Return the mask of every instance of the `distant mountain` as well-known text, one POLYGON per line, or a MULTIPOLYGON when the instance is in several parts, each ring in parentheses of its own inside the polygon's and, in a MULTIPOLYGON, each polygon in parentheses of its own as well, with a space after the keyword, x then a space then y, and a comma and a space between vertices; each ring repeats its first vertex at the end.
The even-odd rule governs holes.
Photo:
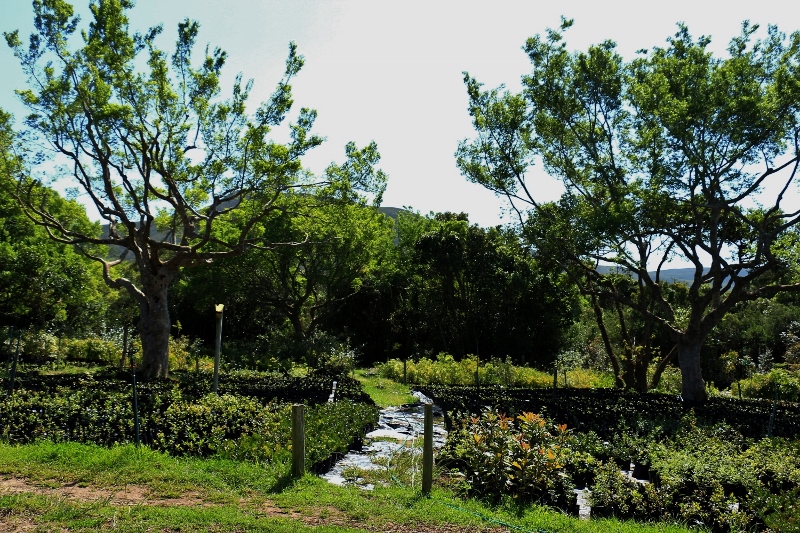
POLYGON ((380 212, 393 219, 396 221, 398 216, 398 213, 402 211, 408 212, 408 210, 406 209, 394 207, 386 207, 382 206, 378 208, 380 212))
MULTIPOLYGON (((673 283, 680 282, 689 285, 693 282, 695 271, 693 267, 687 267, 685 268, 665 269, 661 270, 661 280, 666 282, 673 283)), ((610 265, 600 265, 598 268, 598 273, 605 274, 616 271, 620 271, 618 267, 610 265)), ((655 276, 655 271, 650 271, 650 276, 655 276)))

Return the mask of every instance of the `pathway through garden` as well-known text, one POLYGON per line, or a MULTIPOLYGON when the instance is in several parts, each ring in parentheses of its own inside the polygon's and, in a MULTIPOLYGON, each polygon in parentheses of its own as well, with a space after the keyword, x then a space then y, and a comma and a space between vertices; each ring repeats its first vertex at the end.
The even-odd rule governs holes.
MULTIPOLYGON (((359 483, 359 479, 344 475, 348 470, 352 471, 353 468, 367 470, 387 468, 387 461, 390 465, 393 458, 405 450, 415 455, 421 455, 422 451, 421 445, 424 421, 424 404, 432 401, 417 391, 412 393, 419 400, 412 404, 381 409, 377 427, 366 435, 365 444, 361 450, 351 451, 335 464, 333 468, 321 477, 332 483, 341 485, 354 484, 366 489, 374 488, 368 483, 359 483)), ((434 423, 433 432, 434 436, 433 449, 439 449, 444 445, 447 435, 444 425, 442 409, 433 405, 434 423)))

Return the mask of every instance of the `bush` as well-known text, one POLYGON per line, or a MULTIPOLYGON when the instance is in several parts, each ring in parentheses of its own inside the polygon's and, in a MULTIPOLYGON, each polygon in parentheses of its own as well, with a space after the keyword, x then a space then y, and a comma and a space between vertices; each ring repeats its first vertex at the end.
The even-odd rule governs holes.
POLYGON ((684 417, 670 433, 663 427, 652 426, 650 436, 638 436, 622 433, 612 442, 602 441, 595 433, 572 433, 540 416, 527 413, 513 418, 485 410, 480 416, 467 419, 460 429, 450 433, 439 463, 463 471, 466 490, 469 494, 497 501, 506 496, 522 501, 535 501, 563 508, 570 503, 572 485, 589 486, 593 515, 642 520, 675 521, 697 525, 718 532, 763 530, 765 524, 771 524, 775 531, 791 531, 797 504, 787 494, 800 495, 800 441, 780 439, 749 440, 725 424, 699 426, 692 415, 684 417), (649 466, 652 483, 633 480, 626 471, 629 457, 649 466))
POLYGON ((121 356, 122 350, 117 344, 97 337, 90 337, 83 339, 77 339, 63 338, 60 342, 60 351, 61 355, 66 361, 79 362, 85 362, 99 364, 118 364, 121 356))
POLYGON ((747 379, 741 380, 731 385, 730 390, 732 395, 737 396, 741 390, 742 397, 767 399, 772 400, 777 389, 779 400, 794 402, 800 401, 800 372, 787 370, 782 368, 775 368, 764 374, 756 374, 747 379))
POLYGON ((251 434, 271 435, 286 444, 286 436, 290 434, 290 414, 287 410, 288 404, 264 406, 252 398, 235 396, 227 394, 219 395, 211 393, 195 401, 186 401, 178 397, 167 408, 161 420, 153 421, 159 428, 153 442, 153 447, 178 455, 209 456, 222 449, 224 441, 234 441, 251 434))
MULTIPOLYGON (((291 435, 291 401, 330 396, 330 380, 315 378, 301 379, 242 372, 223 380, 220 388, 223 395, 209 394, 204 374, 178 375, 187 381, 140 383, 138 393, 142 442, 175 455, 219 456, 259 461, 284 460, 291 435), (256 394, 225 394, 225 387, 256 394), (284 392, 291 400, 269 400, 280 396, 284 392)), ((113 379, 110 374, 97 379, 93 374, 48 376, 36 381, 35 374, 25 374, 20 381, 22 386, 10 396, 0 399, 0 437, 9 444, 26 444, 37 440, 68 441, 106 445, 132 443, 135 439, 131 384, 127 380, 113 379)), ((377 421, 377 409, 373 403, 356 403, 349 398, 365 398, 356 381, 344 377, 336 396, 345 400, 308 406, 306 411, 307 459, 309 466, 324 460, 332 454, 346 452, 350 444, 363 438, 365 428, 377 421)))
POLYGON ((168 350, 169 364, 170 370, 186 370, 193 369, 198 370, 200 366, 200 360, 202 348, 202 342, 198 339, 192 339, 182 336, 170 336, 168 350))
POLYGON ((46 362, 55 360, 58 353, 58 338, 50 333, 43 331, 28 330, 24 332, 21 338, 20 349, 21 354, 26 360, 34 362, 46 362))
POLYGON ((449 444, 440 458, 440 463, 455 465, 464 472, 468 493, 497 502, 503 495, 509 495, 522 502, 537 502, 564 508, 574 500, 572 480, 565 468, 569 456, 568 449, 571 437, 565 426, 557 426, 538 415, 525 412, 514 419, 487 410, 479 418, 474 418, 461 430, 448 437, 449 444))
MULTIPOLYGON (((553 383, 553 374, 527 367, 512 365, 510 358, 503 359, 494 358, 482 362, 477 356, 469 355, 457 362, 452 355, 440 353, 435 360, 424 358, 406 361, 405 370, 406 383, 421 385, 449 385, 453 386, 496 385, 506 387, 551 387, 553 383)), ((614 385, 613 378, 609 375, 586 369, 574 369, 567 372, 567 382, 570 387, 588 388, 593 387, 609 387, 614 385)), ((402 382, 404 375, 404 365, 402 360, 392 359, 378 366, 377 370, 382 377, 402 382)), ((559 374, 559 386, 563 384, 563 374, 559 374)))
POLYGON ((697 427, 689 418, 688 423, 669 441, 653 443, 650 452, 651 471, 657 476, 659 490, 670 503, 668 508, 670 515, 687 522, 703 524, 717 531, 738 531, 750 526, 755 517, 748 505, 749 498, 761 487, 754 464, 744 452, 751 444, 728 426, 723 424, 708 428, 697 427))

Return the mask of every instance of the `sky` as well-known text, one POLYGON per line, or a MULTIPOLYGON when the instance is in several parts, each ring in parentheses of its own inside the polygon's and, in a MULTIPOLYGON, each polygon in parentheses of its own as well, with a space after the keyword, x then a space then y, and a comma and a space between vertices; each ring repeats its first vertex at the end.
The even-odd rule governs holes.
MULTIPOLYGON (((487 227, 509 221, 503 201, 476 184, 468 183, 456 167, 454 153, 460 140, 473 137, 462 73, 466 71, 490 88, 503 84, 511 90, 518 90, 520 77, 530 71, 530 63, 521 48, 527 38, 559 26, 561 15, 576 21, 566 35, 569 49, 584 50, 590 45, 612 38, 625 58, 632 58, 636 50, 664 45, 667 37, 675 34, 677 22, 685 22, 693 36, 706 35, 712 37, 712 51, 723 53, 730 39, 739 33, 743 19, 762 25, 775 24, 787 34, 800 29, 800 3, 768 0, 750 1, 671 0, 666 2, 497 0, 407 0, 390 2, 382 0, 138 0, 130 15, 132 29, 141 30, 163 22, 162 47, 171 52, 178 22, 188 17, 201 23, 196 54, 200 54, 206 44, 229 52, 222 87, 229 92, 236 73, 255 81, 250 100, 253 109, 271 93, 282 74, 290 40, 296 42, 306 64, 293 83, 296 110, 306 106, 319 111, 314 130, 328 140, 305 159, 306 166, 319 173, 332 161, 343 161, 345 144, 351 140, 362 146, 375 140, 382 156, 380 167, 390 176, 383 206, 410 207, 422 213, 449 211, 469 213, 471 221, 487 227)), ((24 113, 13 91, 26 85, 24 77, 10 49, 0 46, 0 107, 21 117, 24 113)), ((18 29, 25 39, 33 27, 30 0, 0 0, 0 32, 18 29)), ((536 200, 555 200, 561 190, 558 182, 534 168, 536 200)), ((88 0, 75 0, 76 9, 86 15, 88 0)))

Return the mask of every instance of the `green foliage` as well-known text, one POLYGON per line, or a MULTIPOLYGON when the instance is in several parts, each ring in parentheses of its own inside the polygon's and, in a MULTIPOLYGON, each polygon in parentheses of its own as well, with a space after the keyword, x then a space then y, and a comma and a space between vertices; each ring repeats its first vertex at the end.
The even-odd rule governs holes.
POLYGON ((501 227, 483 228, 470 223, 466 214, 442 213, 424 217, 410 215, 398 216, 400 269, 408 281, 400 294, 401 304, 391 318, 406 339, 413 339, 417 346, 406 346, 404 351, 409 355, 423 354, 429 357, 438 352, 448 352, 460 358, 472 353, 498 358, 510 357, 516 362, 528 361, 543 366, 547 365, 561 348, 575 305, 575 294, 559 271, 552 271, 533 259, 514 232, 501 227))
POLYGON ((670 366, 664 370, 659 381, 659 385, 653 391, 665 394, 679 395, 681 391, 682 381, 681 373, 679 368, 670 366))
POLYGON ((741 392, 742 397, 753 398, 758 398, 771 400, 775 398, 776 392, 779 400, 793 402, 800 402, 800 371, 793 371, 782 368, 775 368, 764 374, 759 373, 733 383, 730 388, 731 394, 735 396, 741 392))
MULTIPOLYGON (((703 402, 706 396, 700 350, 713 329, 739 303, 797 288, 796 238, 800 215, 782 204, 784 187, 793 187, 800 177, 797 141, 800 62, 800 31, 788 37, 770 25, 762 39, 754 38, 759 28, 746 21, 722 57, 711 54, 709 37, 693 38, 682 22, 664 46, 643 49, 635 59, 626 61, 610 39, 577 52, 568 48, 563 34, 574 22, 563 18, 560 28, 527 39, 524 49, 531 61, 531 72, 522 79, 523 90, 516 94, 501 88, 485 90, 469 73, 463 74, 476 138, 461 142, 456 153, 457 163, 465 177, 508 199, 536 256, 560 265, 588 296, 613 300, 652 328, 664 328, 677 349, 683 372, 682 395, 689 401, 703 402), (684 303, 672 301, 663 284, 662 267, 679 258, 696 265, 684 303), (529 169, 536 163, 563 182, 565 191, 557 202, 542 202, 529 169), (619 291, 613 274, 597 266, 612 264, 631 277, 636 291, 619 291), (774 193, 764 197, 768 185, 774 185, 774 193)), ((651 343, 650 331, 636 345, 651 343)), ((646 377, 647 363, 639 368, 639 377, 646 377)))
MULTIPOLYGON (((208 456, 221 449, 226 441, 234 441, 254 433, 265 435, 273 435, 285 447, 291 424, 289 405, 264 406, 253 398, 235 396, 227 394, 219 395, 211 393, 195 401, 184 401, 180 397, 174 398, 164 412, 162 425, 164 429, 155 435, 153 446, 177 455, 208 456)), ((273 447, 273 453, 281 449, 273 447)), ((266 455, 262 458, 268 459, 270 455, 266 455)))
POLYGON ((322 198, 327 204, 360 205, 371 199, 379 201, 385 187, 386 175, 373 167, 380 159, 375 142, 359 150, 352 142, 345 147, 346 162, 329 166, 321 177, 303 169, 300 158, 324 140, 311 132, 317 112, 302 108, 289 128, 289 141, 278 142, 271 138, 271 130, 283 123, 293 104, 291 82, 305 62, 291 42, 283 76, 269 99, 254 109, 246 104, 253 84, 236 75, 229 98, 222 97, 220 78, 227 56, 221 49, 208 47, 200 58, 193 57, 200 24, 188 19, 178 24, 175 48, 171 57, 157 46, 161 25, 142 32, 132 31, 128 14, 134 3, 120 0, 101 0, 92 4, 90 25, 79 32, 81 22, 68 2, 33 2, 34 28, 26 50, 17 30, 3 34, 29 80, 29 88, 17 92, 27 108, 26 133, 17 144, 35 171, 54 154, 67 159, 56 177, 69 180, 88 197, 109 229, 99 236, 98 225, 83 229, 71 223, 69 213, 48 201, 51 192, 31 175, 15 175, 15 195, 25 213, 61 243, 78 245, 103 266, 103 277, 110 287, 126 290, 141 310, 139 329, 142 345, 142 372, 149 377, 167 378, 169 370, 169 321, 168 290, 184 268, 246 253, 255 247, 270 248, 273 243, 299 242, 304 239, 274 240, 259 222, 286 215, 295 199, 322 198), (131 259, 139 279, 129 277, 117 267, 131 259), (107 245, 121 256, 114 261, 91 245, 107 245))
POLYGON ((726 362, 721 358, 706 363, 704 370, 712 381, 720 387, 725 387, 738 379, 747 378, 755 370, 754 366, 764 366, 768 354, 772 354, 776 362, 793 363, 794 352, 793 348, 796 344, 795 328, 800 315, 800 308, 790 295, 739 303, 713 331, 707 345, 721 356, 735 352, 738 356, 735 360, 726 362))
POLYGON ((379 375, 374 369, 356 369, 355 373, 355 377, 361 384, 364 390, 373 400, 379 407, 383 408, 413 403, 418 400, 412 395, 408 386, 393 379, 388 379, 379 375))
POLYGON ((534 413, 523 413, 513 419, 487 410, 479 417, 473 418, 455 435, 450 438, 450 448, 441 459, 446 464, 452 461, 464 474, 469 494, 497 501, 505 494, 524 502, 535 502, 565 508, 573 498, 571 477, 564 469, 569 457, 568 447, 572 441, 566 426, 558 426, 534 413))
POLYGON ((121 347, 113 342, 94 337, 82 339, 61 338, 58 342, 58 352, 60 357, 67 361, 78 362, 100 363, 108 365, 118 364, 121 356, 121 347))
POLYGON ((594 482, 591 486, 591 492, 590 499, 592 507, 592 514, 599 517, 608 516, 646 518, 650 514, 647 509, 648 503, 644 486, 624 474, 616 462, 611 461, 598 464, 594 472, 594 482))
POLYGON ((18 334, 20 345, 20 356, 25 359, 40 362, 52 362, 60 355, 59 350, 61 344, 58 338, 54 335, 44 331, 28 330, 20 335, 18 334))
POLYGON ((610 442, 601 442, 594 433, 574 433, 538 415, 524 413, 513 418, 491 410, 465 421, 459 430, 450 433, 442 458, 446 466, 460 470, 464 475, 466 489, 471 493, 496 501, 504 496, 565 507, 570 501, 572 484, 589 486, 593 516, 644 520, 677 521, 706 527, 715 532, 762 530, 764 523, 790 524, 793 505, 786 496, 800 487, 800 446, 797 442, 781 439, 748 440, 727 425, 700 426, 692 416, 685 417, 671 429, 653 427, 647 435, 636 436, 626 431, 619 434, 610 442), (629 458, 649 467, 651 482, 633 479, 628 472, 629 458))
POLYGON ((176 337, 171 335, 169 342, 169 350, 170 368, 178 370, 198 369, 199 365, 199 361, 201 356, 201 342, 197 339, 192 339, 186 336, 180 335, 176 337))
MULTIPOLYGON (((106 294, 99 269, 71 246, 53 241, 44 230, 28 218, 16 199, 16 183, 22 168, 17 155, 17 137, 11 128, 12 117, 0 109, 0 326, 12 325, 21 329, 35 329, 82 334, 99 331, 107 303, 106 294)), ((99 232, 99 226, 89 221, 84 209, 79 203, 61 198, 54 190, 44 189, 40 200, 44 206, 59 216, 66 229, 85 232, 93 236, 99 232)))
MULTIPOLYGON (((343 379, 337 390, 336 402, 327 402, 331 389, 331 380, 315 378, 281 378, 264 374, 240 372, 225 376, 220 385, 221 395, 209 394, 210 376, 193 373, 181 376, 187 381, 139 383, 139 414, 143 441, 153 447, 176 455, 219 456, 265 462, 286 460, 291 436, 291 401, 307 401, 307 457, 310 466, 327 459, 332 453, 344 453, 354 441, 363 437, 363 430, 376 421, 377 409, 372 402, 362 403, 353 400, 368 400, 355 380, 343 379)), ((93 443, 107 446, 135 442, 132 393, 130 382, 91 374, 42 376, 22 374, 13 394, 0 400, 0 435, 6 443, 21 444, 42 440, 93 443)))
MULTIPOLYGON (((509 388, 494 386, 443 386, 430 385, 413 387, 431 399, 444 410, 446 423, 456 425, 463 419, 478 415, 487 405, 512 417, 524 412, 538 412, 579 432, 594 432, 605 440, 614 440, 619 432, 629 431, 636 435, 647 435, 657 427, 674 428, 675 422, 681 420, 688 407, 678 396, 654 393, 642 394, 613 388, 599 389, 559 388, 509 388)), ((693 408, 699 420, 710 425, 724 422, 746 437, 758 439, 767 435, 772 412, 772 402, 753 400, 737 400, 723 396, 710 397, 704 405, 693 408)), ((793 404, 782 403, 777 406, 773 427, 773 436, 791 437, 800 434, 800 415, 793 404)), ((637 455, 631 455, 622 459, 631 459, 637 455)))
MULTIPOLYGON (((403 361, 396 359, 391 359, 385 363, 376 366, 379 375, 401 382, 404 378, 404 367, 406 383, 421 385, 476 385, 476 379, 479 385, 497 385, 511 387, 550 387, 553 383, 553 374, 523 366, 513 365, 509 357, 504 360, 493 358, 487 361, 480 360, 477 356, 469 355, 458 361, 450 354, 439 353, 434 360, 423 357, 416 360, 403 361)), ((572 387, 588 388, 595 387, 607 387, 613 385, 608 375, 586 369, 574 369, 567 372, 567 383, 572 387)))
POLYGON ((339 345, 332 348, 319 355, 313 368, 313 371, 322 375, 331 376, 338 376, 350 374, 354 371, 356 362, 356 355, 355 351, 344 343, 339 343, 339 345))
MULTIPOLYGON (((390 265, 390 256, 394 238, 393 221, 373 206, 336 203, 324 198, 304 195, 285 199, 280 204, 281 211, 267 218, 253 230, 272 242, 283 244, 253 251, 244 256, 214 263, 189 271, 173 292, 179 313, 186 324, 199 323, 214 303, 225 302, 226 336, 254 342, 263 357, 273 356, 298 361, 306 359, 302 344, 310 340, 337 315, 347 301, 376 283, 390 265)), ((191 333, 197 335, 204 333, 198 326, 190 326, 191 333)), ((257 358, 252 364, 259 365, 257 358)))

